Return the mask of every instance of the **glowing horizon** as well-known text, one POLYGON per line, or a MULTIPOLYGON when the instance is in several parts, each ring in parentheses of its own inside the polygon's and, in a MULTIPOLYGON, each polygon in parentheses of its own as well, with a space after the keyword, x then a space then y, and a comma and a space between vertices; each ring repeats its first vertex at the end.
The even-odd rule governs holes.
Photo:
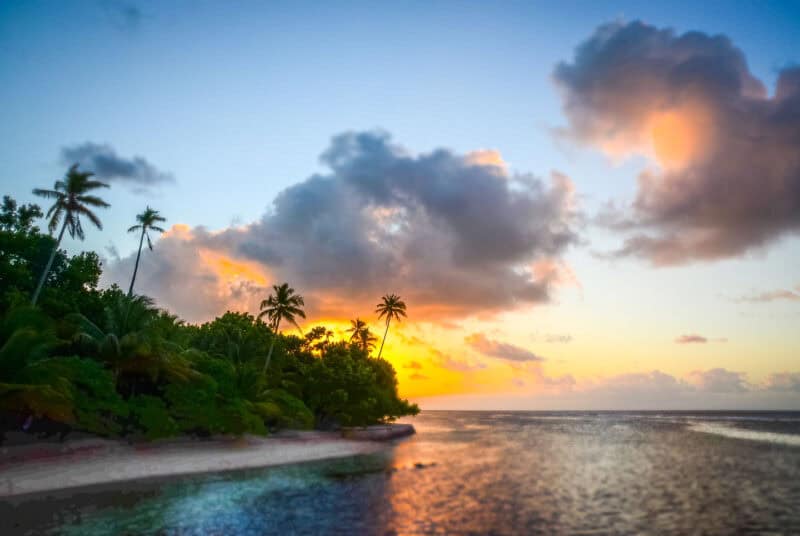
POLYGON ((255 314, 273 285, 287 282, 305 297, 308 319, 301 326, 324 325, 342 336, 350 319, 361 317, 379 338, 384 330, 373 311, 383 293, 398 293, 408 304, 408 319, 391 325, 383 355, 396 367, 401 394, 434 407, 565 408, 717 407, 800 408, 800 341, 796 327, 800 302, 800 200, 800 165, 796 156, 800 111, 800 49, 791 6, 763 14, 750 5, 710 15, 690 3, 669 9, 639 3, 560 10, 548 5, 464 6, 458 3, 388 5, 369 13, 356 1, 329 13, 319 6, 248 5, 218 34, 219 5, 184 7, 144 1, 140 9, 46 2, 0 6, 0 72, 10 81, 0 91, 7 104, 4 191, 21 202, 35 201, 30 188, 52 184, 75 161, 111 183, 105 229, 64 247, 97 251, 103 258, 103 286, 128 283, 138 242, 126 232, 133 216, 149 203, 167 217, 166 230, 142 256, 135 288, 189 322, 206 322, 230 309, 255 314), (496 30, 474 38, 489 20, 496 30))

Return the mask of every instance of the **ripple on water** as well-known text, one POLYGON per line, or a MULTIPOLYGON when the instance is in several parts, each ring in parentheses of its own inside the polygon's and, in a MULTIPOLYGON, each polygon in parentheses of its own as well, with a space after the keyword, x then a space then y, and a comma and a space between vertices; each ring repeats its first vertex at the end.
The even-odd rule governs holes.
POLYGON ((675 534, 800 533, 800 436, 800 414, 745 414, 695 414, 685 412, 576 414, 424 412, 412 421, 419 433, 381 454, 256 471, 180 479, 139 489, 76 494, 70 498, 42 499, 14 510, 0 508, 0 532, 12 515, 34 534, 52 531, 70 534, 387 534, 482 534, 623 533, 675 534))

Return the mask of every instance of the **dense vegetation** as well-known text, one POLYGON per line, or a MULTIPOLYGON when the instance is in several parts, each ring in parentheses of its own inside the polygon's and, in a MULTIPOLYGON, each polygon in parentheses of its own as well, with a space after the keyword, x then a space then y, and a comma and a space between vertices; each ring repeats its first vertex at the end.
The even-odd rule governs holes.
MULTIPOLYGON (((69 222, 69 198, 65 201, 61 217, 66 216, 57 239, 40 231, 36 223, 45 215, 37 205, 20 205, 5 196, 0 214, 0 434, 13 430, 33 433, 78 430, 104 436, 154 439, 182 434, 263 434, 280 427, 305 428, 371 424, 418 412, 418 407, 398 397, 396 374, 390 362, 370 355, 377 339, 360 320, 349 341, 332 341, 333 334, 324 327, 313 327, 301 335, 279 333, 281 321, 295 324, 295 317, 303 317, 303 299, 287 285, 275 286, 258 316, 232 311, 202 325, 191 325, 154 306, 152 299, 133 293, 133 277, 128 294, 116 286, 106 289, 97 288, 101 270, 99 257, 90 251, 71 256, 58 247, 65 230, 78 239, 84 235, 77 214, 69 222)), ((140 255, 142 241, 162 218, 149 207, 131 230, 140 232, 140 255)), ((101 207, 100 199, 84 192, 82 197, 101 207)), ((51 225, 56 208, 49 213, 51 225)))

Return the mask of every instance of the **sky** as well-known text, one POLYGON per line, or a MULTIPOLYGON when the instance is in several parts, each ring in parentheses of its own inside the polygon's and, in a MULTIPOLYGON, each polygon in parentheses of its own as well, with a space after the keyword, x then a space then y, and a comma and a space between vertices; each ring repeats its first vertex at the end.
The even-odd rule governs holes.
POLYGON ((390 330, 384 354, 396 367, 402 393, 429 409, 688 409, 709 408, 800 409, 800 151, 800 43, 798 2, 402 2, 51 2, 6 0, 0 4, 0 151, 2 192, 31 203, 33 187, 49 187, 75 161, 110 183, 102 232, 92 228, 84 242, 65 242, 68 251, 97 250, 104 260, 103 284, 128 285, 138 238, 126 232, 137 214, 150 204, 168 218, 168 229, 143 256, 136 288, 193 323, 206 321, 228 309, 255 311, 273 284, 288 281, 305 297, 309 315, 304 329, 320 323, 340 331, 357 315, 381 334, 383 326, 372 313, 380 295, 395 291, 407 301, 409 318, 390 330))

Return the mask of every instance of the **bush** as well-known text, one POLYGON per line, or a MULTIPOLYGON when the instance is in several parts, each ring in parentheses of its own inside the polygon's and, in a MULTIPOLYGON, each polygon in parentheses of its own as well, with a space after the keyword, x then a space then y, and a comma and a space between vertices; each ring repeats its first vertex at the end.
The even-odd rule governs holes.
POLYGON ((179 428, 175 421, 170 415, 163 401, 159 398, 153 396, 143 395, 139 395, 128 400, 129 411, 134 420, 134 425, 137 430, 143 433, 146 438, 151 440, 173 436, 179 432, 179 428))

